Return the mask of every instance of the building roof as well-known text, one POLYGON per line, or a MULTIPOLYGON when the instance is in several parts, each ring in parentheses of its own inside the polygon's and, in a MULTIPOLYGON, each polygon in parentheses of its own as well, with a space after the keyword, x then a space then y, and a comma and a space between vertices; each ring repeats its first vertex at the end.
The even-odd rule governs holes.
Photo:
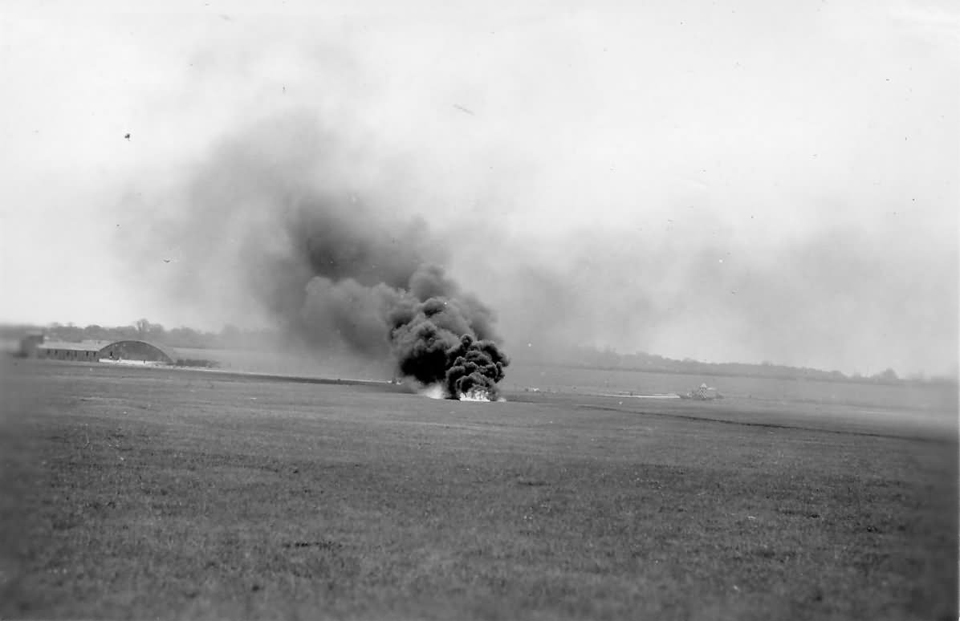
POLYGON ((145 345, 159 351, 169 358, 171 362, 176 363, 180 356, 178 352, 174 349, 167 346, 161 345, 151 342, 134 339, 120 339, 122 340, 110 341, 102 341, 101 349, 108 346, 115 345, 121 346, 125 344, 136 344, 145 345))
POLYGON ((109 344, 113 341, 91 340, 78 342, 58 341, 46 341, 37 345, 37 349, 54 350, 92 351, 96 352, 109 344))
POLYGON ((122 347, 127 344, 133 344, 145 346, 159 351, 169 359, 171 363, 176 363, 180 356, 177 351, 169 347, 134 339, 122 339, 120 340, 87 340, 79 342, 61 341, 47 341, 37 344, 37 349, 44 350, 56 350, 89 352, 98 353, 111 346, 118 346, 122 347))

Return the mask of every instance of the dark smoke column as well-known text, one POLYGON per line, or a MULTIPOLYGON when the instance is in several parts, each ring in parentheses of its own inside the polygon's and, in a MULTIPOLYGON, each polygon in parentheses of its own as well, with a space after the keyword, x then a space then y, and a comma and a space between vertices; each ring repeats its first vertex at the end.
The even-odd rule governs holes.
POLYGON ((291 254, 280 261, 263 260, 252 274, 262 277, 251 284, 295 338, 320 350, 341 347, 365 359, 395 358, 398 373, 428 386, 439 385, 447 397, 497 400, 508 359, 500 349, 492 311, 475 297, 466 293, 436 264, 422 258, 436 253, 437 241, 431 239, 424 222, 416 219, 404 225, 374 212, 353 197, 301 196, 288 209, 287 233, 291 254))
MULTIPOLYGON (((239 281, 226 288, 238 304, 254 303, 258 322, 268 317, 289 342, 339 360, 352 358, 375 363, 393 363, 404 376, 444 388, 453 399, 481 387, 494 399, 508 359, 499 351, 492 312, 473 296, 464 293, 440 268, 449 257, 447 238, 433 237, 424 218, 397 215, 413 213, 388 177, 381 181, 369 174, 379 159, 367 160, 370 152, 362 144, 347 140, 338 129, 317 124, 316 113, 305 111, 262 120, 213 146, 208 160, 191 168, 191 175, 172 190, 171 203, 184 206, 180 213, 160 219, 136 243, 150 249, 149 262, 152 266, 160 249, 181 248, 183 256, 173 273, 163 270, 171 291, 186 303, 223 302, 209 285, 207 276, 216 274, 239 281), (210 236, 211 229, 226 233, 210 236)), ((160 210, 145 207, 139 217, 155 217, 160 210)))
POLYGON ((489 340, 475 341, 470 335, 462 335, 460 344, 447 352, 448 366, 446 376, 447 395, 461 395, 472 396, 496 400, 499 396, 497 385, 504 377, 504 369, 510 362, 494 342, 489 340))
POLYGON ((410 286, 389 314, 392 350, 397 359, 399 373, 426 385, 440 385, 449 399, 466 398, 496 400, 499 396, 498 384, 504 377, 504 369, 510 362, 499 346, 492 332, 493 314, 472 296, 460 294, 458 287, 437 266, 422 266, 411 278, 410 286))

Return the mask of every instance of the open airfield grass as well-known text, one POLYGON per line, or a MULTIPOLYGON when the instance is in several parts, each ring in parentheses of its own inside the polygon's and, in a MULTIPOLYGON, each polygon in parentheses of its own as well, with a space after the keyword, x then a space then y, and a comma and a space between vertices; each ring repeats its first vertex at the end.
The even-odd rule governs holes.
POLYGON ((957 617, 957 441, 955 424, 920 426, 907 413, 837 408, 836 416, 803 404, 662 401, 569 394, 507 393, 508 402, 488 404, 431 400, 390 387, 291 382, 169 369, 130 369, 91 364, 24 361, 3 363, 1 618, 62 618, 629 619, 952 619, 957 617))

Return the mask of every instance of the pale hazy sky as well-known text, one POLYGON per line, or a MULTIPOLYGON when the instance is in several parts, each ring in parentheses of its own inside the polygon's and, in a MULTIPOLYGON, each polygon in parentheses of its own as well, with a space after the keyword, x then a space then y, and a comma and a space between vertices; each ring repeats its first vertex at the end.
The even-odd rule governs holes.
MULTIPOLYGON (((188 261, 198 255, 160 231, 166 218, 204 207, 176 201, 223 141, 239 140, 255 126, 297 119, 336 139, 310 147, 351 163, 353 180, 403 214, 423 216, 434 231, 450 238, 450 271, 497 310, 510 346, 563 335, 571 341, 715 361, 775 362, 872 373, 891 366, 901 372, 957 372, 958 336, 958 210, 960 199, 960 13, 954 1, 433 3, 211 2, 202 3, 6 3, 0 15, 0 228, 2 236, 0 321, 127 324, 143 316, 165 324, 213 327, 251 317, 221 282, 190 304, 171 294, 163 270, 207 270, 188 261)), ((213 248, 232 233, 226 224, 203 231, 213 248)), ((270 148, 300 152, 295 131, 270 148)), ((265 165, 284 159, 271 150, 265 165)))

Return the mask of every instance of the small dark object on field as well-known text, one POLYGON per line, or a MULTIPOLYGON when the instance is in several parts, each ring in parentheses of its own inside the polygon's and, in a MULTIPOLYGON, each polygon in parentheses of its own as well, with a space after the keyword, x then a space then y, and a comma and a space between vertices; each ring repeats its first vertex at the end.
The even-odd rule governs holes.
POLYGON ((189 367, 212 368, 217 368, 220 366, 218 362, 204 359, 178 359, 175 364, 180 367, 189 367))
POLYGON ((282 544, 283 547, 287 549, 296 548, 306 548, 331 549, 338 549, 342 547, 342 544, 333 541, 325 540, 321 540, 317 541, 309 541, 287 542, 282 544))
POLYGON ((690 392, 679 395, 681 399, 688 399, 704 401, 708 401, 718 399, 722 399, 723 397, 716 388, 707 386, 706 384, 701 384, 701 386, 690 392))

